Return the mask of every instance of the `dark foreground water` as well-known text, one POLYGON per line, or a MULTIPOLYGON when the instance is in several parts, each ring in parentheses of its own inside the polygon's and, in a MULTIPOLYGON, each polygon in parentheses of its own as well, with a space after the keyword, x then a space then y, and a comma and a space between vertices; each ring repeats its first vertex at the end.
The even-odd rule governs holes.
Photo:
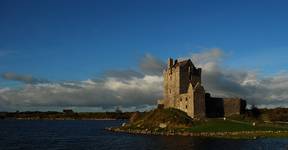
POLYGON ((241 149, 245 150, 250 149, 288 149, 288 139, 280 139, 271 138, 252 140, 232 140, 222 139, 204 138, 186 137, 176 136, 172 137, 160 136, 139 136, 120 133, 113 133, 102 129, 106 127, 118 126, 124 121, 46 121, 28 121, 6 120, 4 121, 0 121, 0 149, 7 150, 16 149, 27 150, 31 150, 35 149, 40 150, 87 150, 122 150, 138 150, 161 149, 165 150, 206 149, 234 149, 232 150, 241 149))

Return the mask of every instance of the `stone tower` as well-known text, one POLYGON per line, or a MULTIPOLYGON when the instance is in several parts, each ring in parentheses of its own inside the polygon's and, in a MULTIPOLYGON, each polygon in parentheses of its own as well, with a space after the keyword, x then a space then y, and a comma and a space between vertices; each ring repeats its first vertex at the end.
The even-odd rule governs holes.
POLYGON ((187 113, 190 117, 195 118, 201 118, 205 117, 205 91, 201 83, 201 68, 196 68, 190 59, 178 62, 177 59, 174 62, 172 58, 168 58, 168 64, 167 69, 165 69, 163 73, 164 81, 164 88, 163 93, 164 99, 157 102, 161 105, 164 105, 164 108, 168 108, 171 107, 179 109, 187 113))

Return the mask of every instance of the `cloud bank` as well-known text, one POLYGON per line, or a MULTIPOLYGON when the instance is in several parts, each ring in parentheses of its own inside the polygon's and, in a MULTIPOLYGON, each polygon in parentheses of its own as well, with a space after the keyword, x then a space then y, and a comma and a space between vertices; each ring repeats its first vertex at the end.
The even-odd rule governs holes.
MULTIPOLYGON (((11 110, 35 108, 63 108, 67 107, 76 108, 101 108, 101 110, 110 110, 120 105, 125 110, 132 111, 150 109, 156 106, 157 99, 162 98, 162 71, 166 65, 161 59, 156 58, 151 55, 146 55, 140 60, 139 67, 139 71, 131 70, 111 70, 104 73, 101 79, 88 79, 84 81, 64 82, 53 82, 36 78, 31 76, 21 75, 13 73, 3 73, 2 78, 8 80, 13 80, 23 82, 24 86, 16 89, 10 88, 0 88, 0 110, 11 110)), ((246 99, 249 103, 264 107, 268 107, 287 106, 288 102, 288 72, 282 72, 270 77, 264 77, 259 73, 254 71, 241 69, 228 69, 223 64, 226 55, 219 49, 211 49, 200 53, 195 53, 182 58, 191 58, 195 65, 203 69, 202 77, 204 88, 214 96, 229 97, 240 97, 246 99)))
POLYGON ((230 97, 238 97, 246 99, 250 105, 256 105, 262 107, 277 107, 281 106, 283 107, 288 106, 288 72, 281 72, 272 76, 268 77, 264 77, 261 73, 251 70, 237 69, 229 69, 221 62, 224 61, 225 55, 220 49, 210 49, 212 50, 202 53, 198 53, 191 56, 193 62, 199 67, 203 68, 202 78, 204 86, 207 92, 211 92, 213 96, 230 97))
POLYGON ((59 109, 68 107, 75 108, 79 107, 82 108, 98 108, 95 110, 113 110, 116 106, 121 106, 123 110, 129 111, 150 109, 155 106, 157 99, 162 98, 162 82, 163 80, 161 74, 163 66, 163 62, 161 60, 149 55, 145 55, 141 60, 139 65, 140 71, 130 70, 111 70, 104 72, 101 79, 88 79, 84 81, 73 81, 55 82, 39 79, 35 77, 26 75, 22 75, 14 73, 4 73, 1 75, 3 79, 17 81, 24 83, 24 86, 19 89, 5 88, 0 89, 0 109, 5 110, 19 110, 34 108, 53 108, 58 107, 59 109))

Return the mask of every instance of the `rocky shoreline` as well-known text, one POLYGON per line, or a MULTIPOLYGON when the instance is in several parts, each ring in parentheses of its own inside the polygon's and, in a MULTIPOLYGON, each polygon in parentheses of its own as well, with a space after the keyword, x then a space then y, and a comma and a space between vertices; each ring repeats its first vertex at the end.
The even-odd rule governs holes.
POLYGON ((248 138, 267 137, 288 137, 288 131, 243 131, 223 132, 199 132, 179 131, 174 131, 172 130, 160 132, 156 131, 144 130, 132 130, 130 129, 126 130, 118 128, 106 128, 104 129, 113 132, 117 132, 133 134, 138 135, 153 135, 172 136, 182 136, 201 137, 209 137, 236 138, 248 138))

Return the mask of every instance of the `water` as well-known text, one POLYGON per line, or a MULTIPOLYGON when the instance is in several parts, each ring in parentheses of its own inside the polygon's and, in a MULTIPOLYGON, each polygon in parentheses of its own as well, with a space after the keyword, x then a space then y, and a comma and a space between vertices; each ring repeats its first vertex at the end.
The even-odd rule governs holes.
POLYGON ((245 150, 248 149, 288 149, 288 139, 274 138, 269 138, 253 140, 231 140, 223 139, 203 138, 187 137, 175 136, 171 137, 161 136, 142 136, 119 133, 114 133, 103 130, 103 128, 113 126, 119 126, 123 121, 115 120, 117 121, 43 121, 39 120, 35 121, 13 120, 7 120, 3 121, 0 121, 0 150, 31 150, 35 149, 44 150, 117 150, 151 150, 153 149, 166 150, 205 149, 218 149, 234 149, 232 150, 241 149, 245 150))

